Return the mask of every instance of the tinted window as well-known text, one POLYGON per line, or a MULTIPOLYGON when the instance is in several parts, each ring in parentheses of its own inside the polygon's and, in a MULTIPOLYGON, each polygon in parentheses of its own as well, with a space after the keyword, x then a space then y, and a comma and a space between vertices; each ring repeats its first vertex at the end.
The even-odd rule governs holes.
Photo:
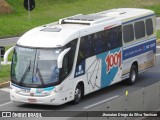
POLYGON ((83 39, 85 42, 85 49, 84 47, 85 51, 85 56, 84 54, 85 58, 87 58, 94 55, 95 53, 94 54, 95 45, 93 39, 94 41, 94 35, 93 34, 83 37, 82 41, 83 39))
POLYGON ((68 53, 64 56, 63 61, 63 65, 60 71, 60 79, 61 81, 65 79, 68 75, 70 73, 69 68, 69 53, 68 53))
POLYGON ((153 33, 153 24, 152 19, 147 19, 145 23, 146 25, 146 29, 147 35, 152 35, 153 33))
POLYGON ((102 31, 92 34, 82 37, 80 41, 79 51, 78 55, 77 64, 79 64, 84 60, 87 58, 88 58, 97 54, 99 54, 109 50, 112 49, 122 46, 122 35, 121 26, 117 26, 119 27, 111 28, 112 29, 102 31))
POLYGON ((73 63, 76 49, 77 43, 77 39, 72 41, 66 45, 68 49, 70 46, 71 50, 69 52, 69 73, 72 69, 73 63))
POLYGON ((101 53, 105 51, 105 48, 104 43, 106 38, 105 37, 105 32, 103 31, 99 32, 98 32, 94 34, 94 45, 95 43, 94 55, 97 54, 101 53))
POLYGON ((141 38, 145 36, 145 30, 144 21, 138 21, 140 22, 136 22, 134 25, 135 31, 135 35, 136 39, 137 39, 141 38))
POLYGON ((121 26, 117 26, 119 27, 115 27, 110 29, 106 31, 106 41, 104 41, 108 43, 104 43, 109 45, 107 47, 110 49, 114 49, 122 46, 122 33, 121 26))
POLYGON ((68 75, 69 73, 70 75, 71 70, 72 70, 74 58, 77 44, 77 40, 78 39, 74 40, 69 43, 65 46, 65 48, 69 48, 70 46, 71 50, 64 56, 63 63, 63 65, 60 71, 60 80, 64 80, 68 75))
POLYGON ((123 38, 125 43, 128 42, 129 42, 133 40, 134 40, 134 34, 133 25, 131 24, 129 25, 127 25, 123 26, 123 38))
POLYGON ((82 37, 80 41, 79 50, 78 54, 77 63, 80 64, 85 58, 85 51, 86 53, 85 46, 86 46, 85 43, 86 37, 82 37))

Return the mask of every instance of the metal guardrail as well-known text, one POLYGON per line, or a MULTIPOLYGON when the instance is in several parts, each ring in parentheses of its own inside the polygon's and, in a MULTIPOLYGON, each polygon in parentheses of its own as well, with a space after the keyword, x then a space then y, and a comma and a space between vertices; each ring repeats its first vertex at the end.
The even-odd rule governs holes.
MULTIPOLYGON (((96 107, 88 111, 154 111, 160 108, 160 82, 158 82, 156 83, 151 85, 147 87, 143 88, 128 95, 129 96, 124 95, 117 98, 109 102, 103 103, 103 104, 96 107)), ((139 118, 133 117, 107 117, 103 118, 103 117, 99 119, 102 120, 132 120, 139 118)), ((90 117, 92 118, 88 118, 88 120, 97 120, 97 118, 96 118, 90 117)))

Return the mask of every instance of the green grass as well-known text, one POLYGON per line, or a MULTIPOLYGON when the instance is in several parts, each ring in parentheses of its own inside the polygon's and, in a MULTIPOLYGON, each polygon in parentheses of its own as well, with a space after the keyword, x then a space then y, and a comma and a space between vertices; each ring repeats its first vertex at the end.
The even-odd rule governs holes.
POLYGON ((31 19, 29 22, 28 17, 28 11, 25 10, 23 6, 23 0, 5 0, 11 5, 13 12, 10 14, 6 14, 0 15, 0 38, 7 37, 15 36, 19 36, 23 34, 25 32, 34 27, 48 23, 56 21, 61 18, 77 14, 82 13, 84 14, 97 12, 102 11, 108 9, 124 7, 132 7, 145 8, 150 9, 155 11, 157 15, 160 15, 160 0, 35 0, 36 4, 36 8, 31 13, 31 19))
POLYGON ((158 30, 157 33, 157 38, 160 39, 160 30, 158 30))
MULTIPOLYGON (((0 70, 0 83, 2 83, 10 80, 10 69, 11 65, 1 65, 0 70)), ((8 61, 11 61, 12 60, 12 56, 13 52, 11 52, 8 57, 8 61)), ((11 46, 6 46, 5 49, 5 51, 9 49, 11 46)), ((3 61, 3 58, 0 60, 3 61)))
POLYGON ((0 83, 2 83, 10 80, 10 65, 1 65, 0 74, 0 83))
MULTIPOLYGON (((10 60, 11 62, 12 58, 13 51, 9 54, 8 59, 9 62, 10 60)), ((6 51, 13 46, 5 46, 5 51, 6 51)), ((2 60, 3 60, 3 59, 2 58, 2 60)))

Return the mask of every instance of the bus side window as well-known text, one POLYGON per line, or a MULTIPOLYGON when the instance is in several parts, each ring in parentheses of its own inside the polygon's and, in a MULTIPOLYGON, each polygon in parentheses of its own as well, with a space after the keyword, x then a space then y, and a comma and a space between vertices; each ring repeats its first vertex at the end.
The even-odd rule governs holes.
POLYGON ((121 26, 117 26, 119 27, 110 28, 112 29, 107 30, 107 37, 106 35, 107 39, 108 43, 107 43, 110 49, 114 49, 122 46, 122 35, 121 26))
POLYGON ((66 45, 66 48, 69 48, 70 46, 71 50, 64 56, 63 63, 63 67, 61 69, 61 74, 60 72, 61 76, 60 74, 61 80, 64 80, 68 75, 68 73, 69 75, 71 71, 73 66, 73 62, 74 60, 75 54, 77 43, 77 39, 72 41, 66 45))
POLYGON ((135 31, 135 35, 136 39, 141 39, 139 38, 145 37, 145 28, 144 21, 139 21, 134 24, 135 31))
POLYGON ((95 54, 98 54, 104 52, 104 46, 105 48, 104 43, 105 40, 104 35, 104 31, 100 31, 100 32, 94 34, 95 50, 95 54))
POLYGON ((81 63, 85 58, 86 55, 85 54, 86 50, 85 52, 85 37, 82 37, 80 41, 79 50, 78 52, 77 65, 81 63))
POLYGON ((86 54, 85 52, 85 58, 86 58, 90 57, 91 53, 91 36, 89 35, 84 37, 85 39, 84 38, 85 44, 85 50, 86 54))
POLYGON ((150 19, 146 19, 145 23, 146 27, 146 32, 148 36, 153 34, 153 23, 151 17, 150 19))
POLYGON ((68 47, 67 48, 71 47, 71 50, 69 52, 69 74, 71 72, 73 65, 75 54, 77 43, 78 39, 76 39, 74 40, 67 44, 69 45, 65 45, 68 47))
POLYGON ((108 38, 107 33, 108 35, 108 30, 105 30, 104 43, 104 51, 106 51, 110 50, 111 46, 111 43, 109 39, 108 38))
POLYGON ((133 26, 134 25, 131 24, 123 26, 123 38, 125 43, 129 42, 134 40, 134 33, 133 26))
POLYGON ((63 61, 63 65, 60 71, 60 79, 63 80, 66 78, 69 73, 69 53, 67 53, 64 57, 63 61))

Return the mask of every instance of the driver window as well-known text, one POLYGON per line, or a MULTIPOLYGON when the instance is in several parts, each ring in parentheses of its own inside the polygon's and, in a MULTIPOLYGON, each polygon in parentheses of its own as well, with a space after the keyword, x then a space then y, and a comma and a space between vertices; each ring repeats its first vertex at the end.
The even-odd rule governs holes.
POLYGON ((77 43, 77 39, 76 39, 72 41, 66 45, 66 48, 71 48, 71 50, 64 56, 63 61, 62 67, 60 71, 60 79, 63 80, 69 75, 72 69, 74 61, 75 54, 77 43))
POLYGON ((61 77, 62 79, 66 78, 69 72, 69 57, 68 52, 64 57, 63 62, 63 66, 61 70, 61 77))

